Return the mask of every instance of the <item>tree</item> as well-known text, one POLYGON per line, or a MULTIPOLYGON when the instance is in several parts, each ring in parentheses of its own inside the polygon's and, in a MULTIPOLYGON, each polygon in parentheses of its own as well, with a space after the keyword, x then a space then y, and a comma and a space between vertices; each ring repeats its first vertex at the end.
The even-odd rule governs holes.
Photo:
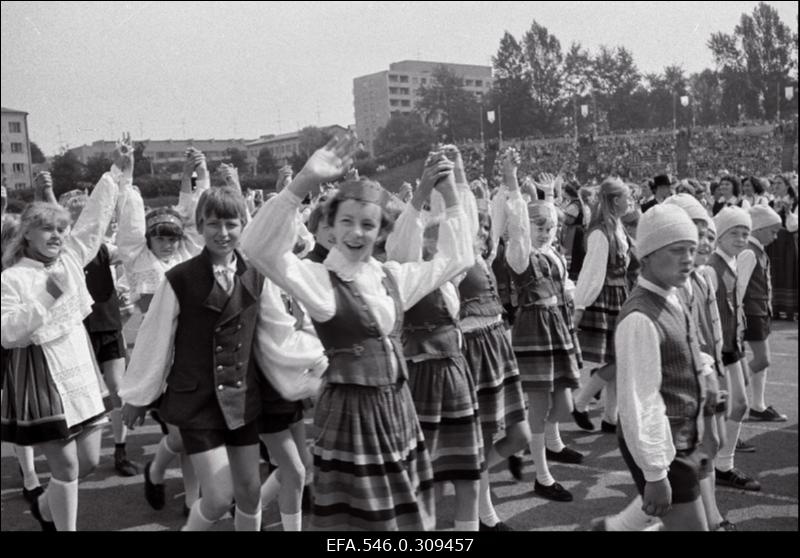
POLYGON ((436 132, 429 126, 423 122, 419 114, 415 113, 399 113, 392 116, 385 126, 378 130, 375 142, 375 152, 379 160, 390 166, 394 166, 395 163, 401 164, 418 157, 424 157, 430 149, 432 144, 436 141, 436 132))
POLYGON ((691 93, 692 101, 692 111, 695 117, 696 125, 707 126, 720 122, 722 101, 722 89, 720 80, 718 74, 710 69, 706 69, 699 73, 692 74, 689 79, 689 89, 691 93))
POLYGON ((273 174, 277 169, 277 165, 274 157, 271 151, 268 147, 264 147, 259 152, 257 158, 257 173, 262 174, 273 174))
MULTIPOLYGON (((492 59, 494 70, 494 79, 485 109, 495 109, 499 106, 507 116, 503 125, 506 137, 521 137, 527 135, 533 127, 533 100, 531 94, 531 86, 530 75, 527 71, 524 53, 520 43, 507 31, 501 39, 497 54, 492 59)), ((489 126, 487 138, 496 135, 493 129, 499 122, 493 126, 489 126)))
POLYGON ((247 174, 249 166, 249 162, 247 159, 247 154, 245 151, 235 148, 227 148, 225 152, 226 153, 226 157, 233 166, 237 169, 240 176, 243 176, 247 174))
POLYGON ((444 66, 437 66, 432 75, 432 84, 428 86, 422 86, 419 91, 421 98, 417 105, 416 109, 426 124, 437 131, 438 136, 452 142, 469 138, 479 137, 482 112, 480 105, 474 94, 464 89, 462 78, 453 73, 444 66))
POLYGON ((151 160, 143 154, 147 148, 143 142, 137 142, 134 146, 134 176, 137 177, 152 174, 152 167, 151 160))
POLYGON ((300 130, 299 137, 299 153, 305 156, 306 159, 312 155, 316 150, 324 146, 332 137, 331 133, 323 129, 311 125, 300 130))
POLYGON ((60 155, 53 157, 50 170, 54 185, 53 187, 54 193, 57 197, 70 190, 77 188, 83 177, 83 166, 74 154, 68 151, 60 155))
POLYGON ((30 146, 31 160, 32 164, 40 164, 46 162, 46 158, 41 150, 36 143, 31 141, 30 146))
POLYGON ((97 153, 88 159, 84 167, 84 180, 92 184, 96 184, 105 172, 109 170, 112 164, 111 160, 105 153, 97 153))
POLYGON ((559 108, 561 93, 561 71, 563 59, 560 43, 557 38, 549 33, 546 27, 539 24, 534 20, 530 28, 523 37, 524 52, 529 70, 531 83, 531 93, 535 103, 534 113, 535 117, 534 125, 546 132, 555 132, 560 118, 559 108))

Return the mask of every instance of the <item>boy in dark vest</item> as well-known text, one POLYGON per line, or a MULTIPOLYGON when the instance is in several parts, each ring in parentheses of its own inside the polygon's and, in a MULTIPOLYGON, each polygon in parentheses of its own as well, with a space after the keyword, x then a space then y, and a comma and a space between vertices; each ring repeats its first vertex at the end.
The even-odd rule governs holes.
POLYGON ((766 405, 765 392, 767 370, 770 364, 770 353, 768 341, 772 311, 771 306, 771 295, 770 260, 765 250, 777 237, 778 232, 782 227, 781 217, 769 206, 760 205, 752 207, 749 211, 753 226, 747 248, 736 258, 739 272, 737 284, 738 295, 743 302, 746 324, 744 340, 748 342, 753 353, 753 359, 748 363, 751 375, 753 396, 749 411, 750 420, 781 422, 787 421, 787 416, 766 405))
POLYGON ((704 398, 701 378, 703 370, 694 321, 676 291, 686 283, 692 271, 698 236, 697 228, 685 211, 673 205, 658 204, 643 215, 637 229, 636 249, 643 266, 637 285, 621 308, 615 336, 620 427, 618 433, 621 452, 642 497, 644 513, 661 518, 665 530, 707 530, 708 526, 700 494, 700 483, 705 455, 699 450, 698 425, 704 398))

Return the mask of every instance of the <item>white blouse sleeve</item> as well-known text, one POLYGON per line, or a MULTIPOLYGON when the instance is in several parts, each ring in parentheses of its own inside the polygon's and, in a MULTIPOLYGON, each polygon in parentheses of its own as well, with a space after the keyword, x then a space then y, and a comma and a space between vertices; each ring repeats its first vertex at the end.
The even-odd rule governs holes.
POLYGON ((165 279, 158 288, 147 313, 139 329, 130 361, 122 380, 118 396, 125 402, 135 406, 145 406, 156 400, 163 392, 172 363, 174 354, 174 343, 179 313, 179 303, 170 283, 165 279))
POLYGON ((85 266, 95 258, 105 238, 105 234, 114 212, 119 192, 121 172, 113 165, 112 170, 104 174, 94 188, 85 206, 71 232, 66 244, 76 255, 81 266, 85 266))
POLYGON ((576 309, 582 310, 592 305, 602 291, 607 269, 609 245, 606 236, 599 230, 595 230, 588 236, 586 255, 577 282, 575 294, 575 303, 576 309))
POLYGON ((423 251, 424 224, 421 213, 409 203, 404 209, 395 223, 392 231, 386 240, 386 260, 395 261, 402 263, 422 261, 423 251))
POLYGON ((507 200, 507 191, 505 185, 503 184, 489 202, 489 208, 492 224, 491 235, 494 248, 495 251, 506 230, 506 211, 505 207, 507 200))
POLYGON ((181 216, 184 223, 184 233, 185 237, 183 241, 184 247, 190 254, 195 255, 201 251, 204 246, 204 240, 197 228, 196 217, 196 210, 199 200, 203 193, 210 188, 210 178, 197 179, 195 191, 189 192, 180 191, 179 200, 176 209, 181 216))
POLYGON ((288 189, 284 189, 280 194, 264 204, 253 219, 246 227, 242 236, 241 246, 242 251, 253 265, 280 288, 300 302, 314 320, 324 322, 332 318, 336 311, 336 302, 328 272, 324 265, 300 259, 292 253, 297 236, 297 221, 294 216, 302 201, 288 189))
POLYGON ((30 283, 23 277, 17 277, 13 267, 2 273, 2 284, 0 298, 2 304, 0 337, 2 341, 2 347, 8 349, 30 345, 33 333, 44 323, 50 308, 56 300, 44 290, 38 294, 25 292, 25 286, 30 283))
POLYGON ((531 250, 530 225, 527 206, 518 190, 509 193, 508 200, 505 206, 506 224, 509 235, 505 253, 507 262, 513 271, 518 274, 523 274, 529 265, 531 250))
POLYGON ((119 217, 117 234, 116 238, 118 250, 118 254, 124 265, 130 266, 143 250, 147 249, 145 215, 144 204, 140 193, 127 185, 122 187, 124 199, 119 217))
POLYGON ((437 253, 432 260, 425 262, 417 262, 400 264, 396 262, 387 262, 385 266, 397 281, 400 295, 404 310, 408 310, 425 296, 443 284, 474 265, 475 258, 471 239, 468 233, 469 222, 460 205, 446 209, 446 219, 440 225, 437 253))

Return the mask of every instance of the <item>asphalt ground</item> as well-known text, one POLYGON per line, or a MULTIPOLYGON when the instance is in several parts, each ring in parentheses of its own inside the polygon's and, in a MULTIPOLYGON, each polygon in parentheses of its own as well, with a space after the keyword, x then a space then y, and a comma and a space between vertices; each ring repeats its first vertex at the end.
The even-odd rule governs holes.
MULTIPOLYGON (((773 361, 768 377, 767 402, 789 417, 785 423, 744 422, 741 437, 756 446, 756 453, 736 454, 736 466, 757 478, 762 484, 761 492, 748 492, 722 487, 717 488, 718 505, 725 516, 742 531, 798 531, 798 324, 792 321, 775 321, 770 339, 773 361)), ((572 423, 564 423, 561 436, 569 446, 585 454, 584 464, 577 465, 551 464, 551 473, 576 497, 572 503, 550 502, 533 494, 534 468, 529 456, 525 456, 524 480, 517 483, 502 463, 491 471, 494 500, 499 516, 516 531, 588 531, 592 519, 617 512, 624 508, 635 494, 635 488, 620 455, 615 435, 584 432, 572 423)), ((80 482, 78 529, 88 531, 177 531, 184 523, 182 485, 177 464, 167 472, 167 506, 161 511, 152 510, 144 499, 142 475, 126 478, 118 476, 113 467, 113 438, 108 425, 103 436, 101 461, 95 472, 80 482)), ((2 478, 0 497, 0 531, 40 531, 22 495, 22 482, 11 445, 2 443, 2 478)), ((161 437, 160 428, 149 418, 145 425, 128 435, 128 456, 142 465, 150 460, 161 437)), ((454 498, 449 487, 437 505, 440 529, 452 530, 454 498)), ((263 515, 264 531, 282 531, 276 503, 271 503, 263 515)), ((44 457, 37 453, 36 466, 43 485, 50 475, 44 457)), ((214 527, 215 532, 233 530, 233 521, 226 517, 214 527)), ((590 414, 597 427, 600 422, 600 407, 590 408, 590 414)), ((267 466, 262 463, 262 473, 266 476, 267 466)))

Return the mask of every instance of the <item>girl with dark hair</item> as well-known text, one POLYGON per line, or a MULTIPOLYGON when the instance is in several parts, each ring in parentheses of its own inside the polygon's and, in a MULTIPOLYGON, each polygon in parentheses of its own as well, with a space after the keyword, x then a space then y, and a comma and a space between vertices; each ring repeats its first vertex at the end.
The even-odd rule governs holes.
POLYGON ((722 208, 730 206, 737 206, 745 209, 749 209, 750 203, 740 197, 742 193, 742 189, 739 179, 732 175, 726 175, 721 178, 715 191, 714 190, 715 201, 712 208, 712 215, 716 215, 722 208))

